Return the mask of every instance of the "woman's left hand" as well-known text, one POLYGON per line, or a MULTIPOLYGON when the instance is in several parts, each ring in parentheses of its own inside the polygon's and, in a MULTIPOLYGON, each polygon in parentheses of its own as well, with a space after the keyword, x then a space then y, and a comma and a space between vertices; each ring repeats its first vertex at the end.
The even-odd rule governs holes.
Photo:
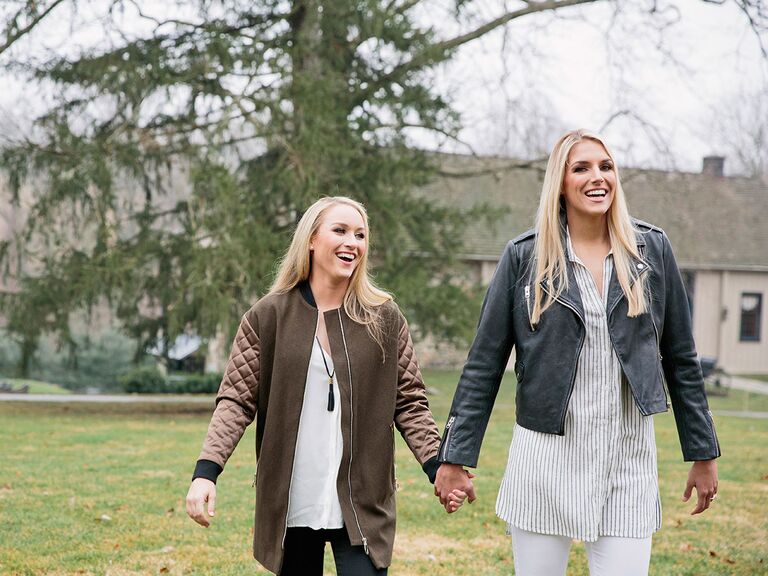
POLYGON ((699 461, 694 462, 690 470, 685 490, 682 498, 685 503, 690 499, 694 487, 696 488, 698 499, 695 507, 691 514, 693 515, 698 514, 708 509, 717 496, 718 484, 716 460, 699 461))
POLYGON ((445 505, 445 509, 449 514, 455 512, 462 506, 464 502, 467 497, 466 493, 458 489, 451 490, 451 492, 445 505))

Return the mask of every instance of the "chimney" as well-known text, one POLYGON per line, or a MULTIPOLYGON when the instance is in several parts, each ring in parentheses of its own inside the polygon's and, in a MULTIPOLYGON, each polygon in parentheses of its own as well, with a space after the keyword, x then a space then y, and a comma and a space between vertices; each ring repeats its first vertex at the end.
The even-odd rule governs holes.
POLYGON ((717 177, 724 177, 724 168, 725 156, 714 156, 705 156, 703 159, 702 170, 702 174, 717 177))

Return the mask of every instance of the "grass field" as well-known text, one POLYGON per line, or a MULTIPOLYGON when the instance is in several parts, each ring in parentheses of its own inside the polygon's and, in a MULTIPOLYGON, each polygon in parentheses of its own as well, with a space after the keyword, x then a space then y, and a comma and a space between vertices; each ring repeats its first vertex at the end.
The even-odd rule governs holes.
POLYGON ((35 380, 8 378, 0 377, 1 380, 12 385, 15 390, 25 385, 29 386, 29 394, 55 394, 59 395, 72 393, 68 390, 59 385, 35 380))
MULTIPOLYGON (((5 575, 234 575, 261 573, 250 555, 252 511, 253 429, 249 430, 219 481, 217 515, 210 530, 201 529, 186 517, 183 501, 211 408, 200 404, 97 405, 87 404, 36 404, 0 402, 0 574, 5 575)), ((692 505, 680 502, 688 467, 681 462, 672 416, 659 415, 656 422, 665 527, 655 536, 651 575, 765 575, 768 571, 768 420, 715 417, 724 454, 720 462, 720 495, 713 509, 701 517, 688 516, 692 505)), ((398 438, 398 533, 391 575, 500 575, 513 573, 508 539, 493 512, 496 493, 505 462, 514 419, 513 380, 502 387, 483 448, 477 478, 478 501, 447 517, 405 445, 398 438)), ((440 392, 430 399, 441 428, 448 410, 457 374, 429 372, 425 379, 440 392)), ((713 399, 713 410, 750 405, 751 410, 766 410, 765 399, 732 393, 729 397, 713 399)), ((568 574, 587 574, 583 545, 575 544, 568 574)), ((328 573, 333 573, 328 553, 328 573)))

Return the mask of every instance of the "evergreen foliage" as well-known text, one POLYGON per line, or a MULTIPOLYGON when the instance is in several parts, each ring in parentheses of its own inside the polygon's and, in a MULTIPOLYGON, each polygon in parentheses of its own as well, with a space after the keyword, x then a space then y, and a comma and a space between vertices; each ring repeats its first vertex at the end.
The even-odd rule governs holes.
MULTIPOLYGON (((537 13, 559 11, 598 0, 553 0, 515 3, 490 20, 468 0, 454 0, 456 21, 462 32, 446 39, 425 18, 426 3, 415 0, 179 0, 160 4, 146 0, 10 0, 0 10, 0 56, 5 56, 42 21, 101 5, 109 6, 103 21, 107 41, 74 54, 71 49, 50 57, 0 60, 0 65, 26 75, 44 90, 54 88, 53 102, 37 120, 33 137, 0 150, 0 161, 16 204, 26 206, 25 224, 17 240, 0 244, 2 271, 19 290, 0 294, 0 311, 7 319, 6 329, 20 345, 21 370, 26 373, 42 333, 56 332, 70 348, 78 344, 70 332, 70 315, 107 299, 127 333, 139 343, 139 354, 161 341, 164 351, 184 329, 209 338, 222 328, 231 334, 241 313, 270 286, 274 268, 304 207, 323 195, 348 195, 365 203, 371 216, 373 258, 379 284, 393 293, 418 332, 442 339, 461 338, 476 318, 476 296, 458 287, 451 272, 466 220, 489 214, 482 206, 469 213, 427 201, 411 192, 436 176, 435 156, 413 146, 408 136, 415 129, 456 138, 461 123, 447 100, 434 88, 435 72, 461 46, 514 20, 537 13), (126 13, 145 27, 126 26, 126 13)), ((655 0, 646 3, 649 17, 668 18, 655 0)), ((756 18, 752 2, 744 1, 745 12, 756 18)))
POLYGON ((2 308, 8 319, 7 329, 20 341, 25 372, 42 332, 56 331, 72 346, 68 316, 107 297, 124 328, 146 350, 160 337, 166 346, 186 328, 210 338, 223 324, 229 330, 257 296, 267 291, 276 264, 304 207, 323 195, 348 195, 365 203, 371 215, 374 259, 379 283, 393 293, 420 331, 454 339, 463 333, 474 312, 456 313, 467 308, 468 294, 452 285, 446 272, 460 245, 464 213, 414 196, 411 191, 429 181, 436 169, 430 154, 409 145, 405 128, 416 126, 456 135, 459 118, 430 86, 430 69, 451 54, 440 47, 431 30, 416 23, 403 2, 329 0, 283 1, 197 0, 191 20, 160 23, 152 36, 130 39, 109 49, 55 58, 32 70, 38 81, 57 86, 58 100, 36 123, 42 138, 4 149, 0 157, 17 203, 27 182, 33 199, 20 246, 22 267, 15 270, 20 291, 3 295, 2 308))

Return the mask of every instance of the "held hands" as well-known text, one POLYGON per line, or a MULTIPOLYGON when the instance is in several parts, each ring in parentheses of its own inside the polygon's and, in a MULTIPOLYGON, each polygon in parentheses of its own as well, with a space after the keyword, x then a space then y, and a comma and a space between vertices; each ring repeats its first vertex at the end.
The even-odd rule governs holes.
POLYGON ((717 496, 718 485, 717 470, 717 465, 715 460, 695 461, 690 470, 682 500, 686 503, 690 498, 694 487, 696 488, 697 494, 697 503, 691 515, 699 514, 708 509, 717 496))
POLYGON ((470 504, 476 499, 474 487, 471 480, 475 475, 456 464, 443 463, 438 470, 435 482, 435 495, 439 497, 441 503, 449 514, 457 511, 468 497, 470 504))
POLYGON ((210 524, 208 516, 213 517, 215 513, 216 486, 212 481, 199 477, 193 480, 190 486, 186 499, 186 509, 189 516, 196 522, 207 528, 210 524), (206 502, 207 504, 207 516, 206 515, 206 502))

